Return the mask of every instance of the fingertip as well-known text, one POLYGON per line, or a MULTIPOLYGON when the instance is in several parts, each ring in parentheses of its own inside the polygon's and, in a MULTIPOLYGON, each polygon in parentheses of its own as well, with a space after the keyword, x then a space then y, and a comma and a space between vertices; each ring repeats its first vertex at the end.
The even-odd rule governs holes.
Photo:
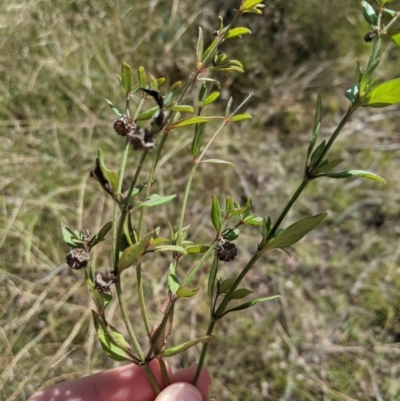
MULTIPOLYGON (((197 364, 194 364, 189 367, 178 372, 173 375, 171 381, 172 383, 183 382, 192 383, 195 376, 196 370, 197 368, 197 364)), ((204 368, 202 368, 199 379, 196 386, 202 395, 202 399, 206 399, 211 387, 211 377, 208 371, 204 368)))
POLYGON ((179 382, 170 385, 164 390, 156 397, 155 401, 202 401, 203 397, 199 390, 194 386, 188 383, 184 382, 179 382))

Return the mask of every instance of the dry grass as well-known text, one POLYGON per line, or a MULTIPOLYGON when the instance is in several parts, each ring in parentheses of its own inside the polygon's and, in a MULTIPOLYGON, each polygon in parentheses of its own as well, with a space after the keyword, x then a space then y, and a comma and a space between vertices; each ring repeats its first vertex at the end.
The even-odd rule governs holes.
MULTIPOLYGON (((0 400, 26 400, 37 388, 118 365, 103 355, 91 324, 91 303, 81 276, 70 272, 55 277, 48 285, 39 286, 34 282, 61 262, 67 250, 60 239, 59 222, 96 231, 111 214, 111 202, 88 177, 98 145, 105 150, 108 163, 116 168, 120 160, 113 156, 121 149, 111 131, 112 115, 103 101, 104 96, 117 101, 120 95, 114 74, 124 60, 167 78, 167 84, 185 76, 193 65, 193 52, 197 25, 201 23, 210 37, 214 28, 215 8, 220 12, 227 7, 205 1, 194 10, 188 2, 131 2, 115 0, 95 5, 83 0, 60 2, 11 1, 0 4, 0 71, 1 159, 0 274, 0 400)), ((359 180, 313 182, 284 224, 308 215, 329 211, 328 221, 296 246, 291 258, 277 252, 267 255, 249 275, 246 284, 259 296, 282 294, 282 299, 255 307, 248 313, 232 315, 218 325, 207 364, 214 377, 213 393, 220 400, 399 400, 400 309, 399 228, 400 158, 398 108, 373 112, 364 109, 348 124, 333 153, 347 160, 344 166, 370 169, 387 178, 387 187, 359 180)), ((357 53, 368 51, 360 39, 364 30, 355 8, 346 1, 337 2, 327 14, 320 1, 305 8, 277 0, 268 4, 265 20, 249 20, 256 38, 243 40, 242 44, 227 51, 244 60, 248 75, 227 77, 222 101, 234 94, 237 104, 250 89, 257 95, 249 107, 255 119, 222 135, 209 155, 233 161, 237 167, 230 170, 208 166, 196 178, 188 212, 192 238, 207 242, 212 235, 209 217, 209 196, 230 194, 240 201, 251 195, 257 213, 275 217, 300 180, 303 158, 312 122, 316 91, 323 92, 324 118, 323 136, 329 134, 346 106, 342 91, 351 80, 357 53)), ((158 193, 181 193, 190 165, 190 132, 178 132, 171 137, 159 167, 158 193)), ((208 314, 206 300, 200 296, 182 303, 175 318, 174 344, 205 332, 208 314)), ((152 324, 159 320, 158 308, 165 294, 167 257, 145 261, 144 280, 152 324)), ((256 230, 246 230, 241 238, 239 260, 221 270, 225 278, 235 275, 259 240, 256 230)), ((147 222, 149 227, 160 225, 167 235, 165 219, 175 220, 179 201, 160 209, 147 222)), ((146 344, 135 294, 127 302, 140 339, 146 344)), ((170 361, 176 369, 196 360, 198 349, 170 361)), ((93 255, 96 266, 107 266, 109 251, 106 246, 93 255)), ((124 330, 116 305, 112 304, 107 315, 117 328, 124 330)), ((134 294, 134 276, 127 271, 124 283, 127 294, 134 294)), ((398 57, 391 46, 385 49, 385 63, 394 65, 398 57)), ((198 278, 204 289, 205 273, 198 278)))

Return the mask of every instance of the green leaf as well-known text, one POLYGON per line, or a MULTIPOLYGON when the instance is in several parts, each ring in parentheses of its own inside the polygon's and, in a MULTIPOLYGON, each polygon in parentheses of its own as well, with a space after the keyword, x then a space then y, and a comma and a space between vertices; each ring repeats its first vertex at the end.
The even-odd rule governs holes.
POLYGON ((182 82, 181 81, 177 81, 171 86, 169 92, 164 99, 164 104, 167 108, 173 104, 178 95, 180 91, 182 86, 182 82))
POLYGON ((214 336, 210 335, 209 336, 205 336, 197 338, 176 346, 165 349, 160 355, 164 357, 170 357, 178 354, 183 352, 192 347, 200 343, 207 343, 214 339, 214 336))
POLYGON ((197 40, 196 53, 197 61, 200 62, 201 62, 203 54, 204 49, 203 40, 203 31, 201 27, 199 27, 198 42, 197 40))
POLYGON ((161 205, 169 202, 176 197, 176 195, 162 196, 161 196, 157 194, 151 194, 147 199, 140 203, 135 206, 138 207, 152 207, 161 205))
POLYGON ((256 299, 245 303, 229 310, 223 313, 221 317, 231 312, 242 310, 249 308, 255 305, 260 302, 272 300, 276 298, 280 298, 282 296, 278 295, 274 295, 274 296, 265 297, 256 299))
POLYGON ((314 121, 313 132, 311 140, 308 149, 307 154, 307 158, 306 163, 308 163, 311 154, 314 148, 316 142, 319 136, 322 116, 321 109, 322 108, 321 99, 320 95, 318 95, 317 100, 317 104, 316 108, 314 121))
POLYGON ((150 243, 153 232, 150 232, 138 242, 134 245, 130 246, 124 250, 119 260, 117 265, 118 269, 118 272, 121 272, 135 263, 140 259, 145 252, 150 243))
POLYGON ((242 35, 251 34, 251 30, 245 27, 238 27, 236 28, 230 29, 225 37, 225 39, 231 39, 242 35))
POLYGON ((170 130, 180 127, 190 126, 195 124, 206 123, 213 120, 223 119, 224 118, 219 116, 207 117, 198 116, 196 117, 192 117, 183 119, 172 124, 169 127, 170 130))
POLYGON ((203 142, 204 132, 204 131, 206 124, 204 123, 200 124, 197 124, 195 128, 195 132, 191 146, 191 152, 193 157, 196 158, 198 155, 200 151, 203 142))
POLYGON ((265 248, 261 249, 264 252, 269 249, 279 248, 281 249, 290 247, 296 243, 316 227, 324 220, 328 213, 322 213, 317 215, 303 219, 293 224, 287 228, 280 231, 277 235, 270 239, 265 248))
POLYGON ((194 245, 189 245, 189 246, 185 248, 188 255, 191 254, 200 254, 206 252, 209 248, 208 246, 196 244, 194 245))
POLYGON ((218 272, 219 260, 215 252, 214 257, 212 267, 209 274, 208 281, 208 295, 210 299, 212 301, 215 284, 217 273, 218 272))
POLYGON ((228 228, 224 230, 223 231, 221 234, 222 238, 228 241, 232 241, 236 240, 239 236, 240 235, 240 231, 238 228, 232 229, 228 228))
POLYGON ((234 283, 235 281, 235 279, 231 278, 227 279, 226 279, 221 282, 218 287, 218 295, 224 294, 228 292, 234 283))
POLYGON ((155 247, 155 251, 158 252, 162 252, 171 251, 180 253, 186 255, 187 253, 186 249, 180 246, 174 245, 162 245, 155 247))
POLYGON ((76 248, 80 246, 75 242, 74 243, 74 239, 78 239, 74 233, 69 227, 62 223, 61 222, 61 227, 63 240, 67 245, 73 248, 76 248))
POLYGON ((177 292, 180 287, 180 284, 178 279, 175 274, 170 273, 168 276, 167 281, 168 288, 171 293, 174 294, 177 292))
POLYGON ((314 166, 314 165, 317 161, 324 150, 326 145, 326 141, 324 140, 323 140, 314 151, 311 156, 310 161, 310 166, 314 166))
POLYGON ((345 95, 351 102, 353 104, 355 103, 359 96, 359 84, 354 84, 352 85, 346 89, 345 94, 345 95))
POLYGON ((232 199, 229 195, 226 197, 225 206, 225 215, 227 218, 230 214, 233 208, 233 203, 232 199))
POLYGON ((200 77, 196 80, 199 81, 207 82, 215 84, 219 89, 220 87, 220 82, 215 79, 211 78, 204 77, 200 77))
POLYGON ((128 64, 124 62, 121 67, 121 72, 122 86, 127 94, 131 92, 133 85, 132 69, 131 68, 128 64))
POLYGON ((323 161, 318 169, 317 173, 327 172, 329 171, 344 161, 344 159, 335 159, 331 161, 330 161, 326 159, 326 160, 323 161))
POLYGON ((242 288, 243 289, 238 289, 233 292, 232 299, 241 299, 253 293, 254 292, 248 289, 242 288))
POLYGON ((244 73, 244 69, 235 65, 229 65, 231 66, 223 67, 210 67, 209 70, 213 71, 217 71, 221 72, 226 71, 234 71, 242 73, 244 73))
POLYGON ((204 52, 201 61, 203 62, 207 61, 206 62, 207 65, 214 57, 214 53, 215 55, 217 47, 218 43, 218 40, 216 37, 204 52))
POLYGON ((105 237, 112 227, 112 221, 109 221, 101 228, 97 235, 94 236, 89 243, 89 247, 92 248, 99 243, 103 241, 104 241, 105 237))
POLYGON ((96 331, 101 344, 103 349, 108 356, 114 360, 119 361, 124 361, 137 362, 137 358, 132 355, 129 345, 120 332, 110 325, 103 321, 98 314, 94 311, 92 311, 93 319, 96 331))
POLYGON ((175 111, 191 113, 194 113, 194 109, 192 106, 186 105, 173 105, 169 107, 168 106, 168 110, 175 111))
POLYGON ((181 286, 176 293, 176 296, 179 298, 188 298, 192 297, 197 294, 200 288, 197 288, 191 289, 186 286, 181 286))
POLYGON ((240 114, 232 116, 229 120, 229 122, 236 122, 248 119, 252 119, 252 116, 250 114, 244 113, 246 114, 240 114))
POLYGON ((149 88, 158 91, 158 80, 151 74, 147 72, 146 73, 146 78, 148 85, 149 88))
POLYGON ((262 3, 263 0, 243 0, 241 5, 240 10, 248 10, 252 8, 261 3, 262 3))
POLYGON ((389 9, 385 8, 382 10, 390 15, 390 16, 395 17, 397 15, 397 11, 396 11, 389 9))
POLYGON ((255 226, 261 226, 263 223, 263 219, 262 217, 255 214, 253 214, 248 216, 242 221, 246 224, 252 225, 255 226))
POLYGON ((213 194, 212 199, 211 218, 213 225, 219 235, 222 225, 222 221, 221 210, 217 197, 213 194))
POLYGON ((136 121, 142 121, 147 120, 153 117, 154 115, 155 114, 159 112, 159 106, 155 106, 139 114, 139 115, 136 119, 136 121))
POLYGON ((396 78, 396 79, 385 82, 377 86, 369 92, 366 98, 366 102, 363 102, 362 106, 377 107, 384 107, 400 103, 400 78, 396 78))
POLYGON ((123 114, 109 99, 105 98, 105 100, 109 106, 118 117, 119 117, 123 114))
POLYGON ((400 47, 400 33, 398 33, 396 34, 391 36, 391 39, 395 45, 400 47))
POLYGON ((202 160, 201 163, 207 163, 224 164, 228 164, 234 167, 236 166, 231 162, 219 159, 205 159, 207 160, 202 160))
POLYGON ((147 86, 147 77, 145 69, 143 66, 140 66, 138 69, 138 76, 139 84, 141 88, 146 88, 147 86))
POLYGON ((214 91, 203 101, 202 106, 205 106, 210 104, 214 102, 219 98, 220 94, 220 92, 216 91, 214 91))
POLYGON ((365 19, 370 25, 375 26, 377 25, 378 18, 373 8, 368 2, 364 1, 361 2, 361 3, 363 15, 365 19))
POLYGON ((151 246, 155 246, 161 244, 161 243, 165 243, 169 242, 169 239, 168 239, 164 237, 158 237, 151 240, 151 246))
POLYGON ((329 173, 325 174, 327 177, 339 179, 344 178, 352 177, 356 176, 376 181, 386 185, 386 181, 381 177, 373 173, 367 171, 361 170, 346 170, 348 171, 344 171, 335 173, 329 173))
MULTIPOLYGON (((98 150, 98 164, 104 179, 106 180, 109 185, 109 190, 111 190, 107 192, 113 193, 111 194, 116 195, 118 187, 118 176, 116 172, 112 170, 109 170, 106 166, 103 159, 103 153, 100 147, 98 150)), ((101 183, 104 189, 106 189, 103 185, 103 183, 101 183)))

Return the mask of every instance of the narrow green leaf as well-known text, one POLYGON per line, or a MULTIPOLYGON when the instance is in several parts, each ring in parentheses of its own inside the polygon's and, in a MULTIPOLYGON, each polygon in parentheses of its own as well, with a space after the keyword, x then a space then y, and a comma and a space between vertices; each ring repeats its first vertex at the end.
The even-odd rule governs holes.
POLYGON ((175 111, 183 112, 194 113, 194 109, 192 106, 186 105, 173 105, 169 107, 168 106, 168 110, 175 111))
POLYGON ((175 274, 170 273, 168 276, 167 281, 168 288, 171 293, 174 294, 177 292, 180 287, 180 284, 178 279, 175 274))
POLYGON ((138 207, 152 207, 161 205, 169 202, 176 197, 176 195, 162 196, 161 196, 157 194, 151 194, 147 199, 140 203, 135 206, 138 207))
POLYGON ((327 172, 331 170, 344 161, 344 159, 335 159, 331 161, 325 160, 324 162, 322 162, 317 172, 319 173, 326 172, 327 172), (323 163, 325 162, 326 161, 326 163, 323 163))
POLYGON ((377 25, 378 18, 373 8, 368 2, 364 1, 361 2, 361 3, 363 15, 365 19, 370 25, 375 26, 377 25))
POLYGON ((180 127, 188 126, 196 124, 205 123, 206 123, 213 120, 223 119, 223 117, 218 116, 208 117, 196 116, 198 117, 194 117, 186 118, 176 122, 169 126, 170 131, 171 130, 180 127))
POLYGON ((212 199, 211 218, 213 225, 219 235, 222 225, 221 210, 217 197, 213 194, 212 199))
POLYGON ((316 142, 319 136, 321 124, 322 115, 321 108, 322 108, 321 99, 320 95, 318 95, 317 100, 317 104, 315 114, 313 130, 312 136, 308 149, 307 154, 307 158, 306 163, 308 163, 311 154, 314 148, 316 142))
POLYGON ((150 89, 157 90, 158 92, 158 80, 151 74, 147 72, 146 73, 146 80, 150 89))
POLYGON ((296 243, 316 227, 324 220, 328 213, 322 213, 317 215, 300 220, 285 229, 281 231, 268 242, 266 247, 263 248, 263 252, 269 249, 280 248, 286 248, 290 247, 296 243))
POLYGON ((326 141, 324 140, 323 140, 314 151, 311 156, 310 161, 310 166, 314 166, 314 165, 317 161, 324 150, 326 145, 326 141))
POLYGON ((255 226, 261 226, 263 223, 263 219, 262 217, 255 214, 253 214, 248 216, 243 220, 245 224, 247 224, 255 226))
POLYGON ((132 355, 129 345, 120 332, 110 325, 104 322, 96 312, 92 310, 93 319, 96 331, 101 344, 103 349, 108 356, 114 360, 119 361, 124 361, 137 362, 137 358, 132 355))
POLYGON ((225 39, 231 39, 242 35, 251 34, 251 30, 245 27, 238 27, 236 28, 230 29, 225 37, 225 39))
POLYGON ((214 102, 219 98, 220 94, 218 91, 214 91, 204 100, 202 105, 205 106, 210 104, 214 102))
POLYGON ((215 284, 217 273, 218 272, 219 260, 215 252, 214 257, 212 267, 209 274, 208 281, 208 295, 210 299, 212 301, 215 284))
POLYGON ((240 73, 244 73, 244 69, 240 67, 233 65, 225 67, 210 67, 209 70, 213 71, 217 71, 221 72, 226 71, 235 71, 240 73))
POLYGON ((395 17, 397 15, 397 11, 396 11, 389 9, 385 8, 382 10, 390 15, 390 16, 395 17))
POLYGON ((393 80, 387 81, 377 86, 368 93, 366 100, 366 102, 362 104, 362 106, 375 107, 384 107, 400 103, 400 78, 398 78, 393 80))
POLYGON ((218 40, 216 37, 211 44, 209 46, 204 52, 202 58, 202 62, 206 61, 206 65, 207 64, 212 61, 213 57, 216 52, 216 49, 218 44, 218 40))
POLYGON ((230 278, 222 281, 218 287, 218 295, 224 294, 228 292, 234 283, 236 279, 230 278))
POLYGON ((179 298, 188 298, 192 297, 197 294, 200 288, 197 288, 191 289, 186 286, 181 286, 176 293, 176 296, 179 298))
POLYGON ((353 177, 355 176, 365 178, 379 182, 386 185, 386 181, 381 177, 373 173, 367 171, 361 170, 346 170, 348 171, 344 171, 335 173, 327 173, 326 175, 327 177, 339 179, 344 178, 353 177))
POLYGON ((139 114, 139 115, 136 119, 136 121, 142 121, 151 119, 155 114, 159 112, 159 106, 155 106, 139 114))
POLYGON ((208 246, 195 244, 196 245, 189 245, 189 246, 185 248, 188 255, 191 254, 200 254, 206 252, 209 248, 208 246))
POLYGON ((226 198, 225 205, 225 215, 227 218, 230 214, 233 208, 233 202, 231 196, 228 195, 226 198))
POLYGON ((109 189, 111 190, 112 194, 116 195, 118 187, 118 177, 117 173, 113 170, 109 170, 106 166, 103 159, 103 153, 100 147, 98 150, 98 160, 99 166, 104 178, 108 183, 110 187, 109 189))
POLYGON ((255 7, 245 10, 244 13, 252 13, 258 15, 262 15, 262 11, 258 8, 264 7, 264 5, 258 5, 258 7, 255 7))
POLYGON ((232 299, 241 299, 253 293, 254 292, 248 289, 242 288, 243 289, 239 289, 235 290, 232 296, 232 299))
POLYGON ((193 157, 196 158, 198 155, 200 151, 203 141, 204 134, 204 130, 206 125, 206 123, 201 123, 203 124, 197 124, 195 128, 195 132, 191 146, 191 152, 193 157))
POLYGON ((140 66, 138 69, 138 76, 139 84, 141 88, 146 88, 147 86, 147 77, 145 69, 143 66, 140 66))
POLYGON ((220 82, 215 79, 211 78, 203 77, 201 77, 196 80, 200 81, 207 82, 215 84, 218 87, 216 88, 220 88, 220 82))
POLYGON ((118 262, 117 266, 119 272, 121 272, 135 263, 140 259, 150 244, 151 238, 154 232, 150 232, 140 240, 140 241, 124 250, 118 262))
POLYGON ((101 228, 97 235, 94 236, 89 243, 89 247, 92 248, 99 243, 103 241, 104 241, 105 237, 112 227, 112 221, 109 221, 101 228))
POLYGON ((180 92, 182 86, 182 82, 181 81, 177 81, 171 86, 169 91, 165 98, 164 99, 164 106, 168 108, 170 105, 174 103, 180 92))
POLYGON ((217 159, 205 159, 207 160, 202 160, 201 163, 209 163, 224 164, 228 164, 234 167, 236 166, 232 163, 228 161, 217 159))
POLYGON ((260 302, 271 300, 282 297, 279 295, 274 295, 274 296, 259 298, 245 303, 229 310, 223 313, 221 317, 231 312, 242 310, 249 308, 255 305, 260 302))
POLYGON ((156 246, 163 243, 168 243, 169 241, 170 240, 164 237, 158 237, 151 240, 151 246, 156 246))
POLYGON ((197 40, 196 53, 197 61, 200 62, 201 62, 203 54, 204 49, 203 40, 203 31, 201 27, 199 27, 198 42, 197 40))
POLYGON ((130 66, 126 63, 124 62, 121 67, 121 73, 122 85, 124 89, 127 94, 131 92, 133 85, 133 81, 132 70, 130 66))
POLYGON ((214 336, 210 335, 211 336, 205 336, 197 338, 176 346, 165 349, 160 355, 164 357, 170 357, 178 354, 183 352, 192 347, 200 343, 207 343, 214 339, 214 336))
POLYGON ((229 120, 229 122, 236 122, 248 119, 252 119, 252 116, 250 114, 244 113, 246 114, 240 114, 232 116, 229 120))
POLYGON ((123 114, 109 99, 105 98, 105 100, 109 106, 118 117, 119 117, 123 114))
POLYGON ((155 247, 155 251, 158 252, 162 252, 171 251, 180 253, 186 255, 187 253, 186 249, 180 246, 174 245, 162 245, 155 247))
POLYGON ((166 80, 166 78, 162 77, 160 78, 158 78, 157 81, 157 86, 159 90, 165 82, 166 80))

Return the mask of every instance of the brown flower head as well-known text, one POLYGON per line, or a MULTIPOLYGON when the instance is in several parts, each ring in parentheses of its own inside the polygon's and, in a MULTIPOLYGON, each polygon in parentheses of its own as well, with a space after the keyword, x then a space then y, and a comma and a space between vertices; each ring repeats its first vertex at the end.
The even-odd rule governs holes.
POLYGON ((101 292, 110 294, 111 292, 111 288, 110 290, 111 285, 115 283, 117 279, 112 271, 106 270, 100 270, 95 272, 94 279, 94 288, 101 292))
POLYGON ((129 141, 132 145, 134 150, 143 150, 145 151, 154 149, 156 145, 154 136, 155 136, 152 132, 145 128, 140 128, 138 127, 134 132, 129 134, 127 137, 129 141))
POLYGON ((227 262, 232 261, 237 255, 237 249, 235 244, 228 241, 223 241, 218 244, 217 249, 217 256, 219 260, 227 262))
POLYGON ((136 124, 133 119, 129 117, 126 115, 122 115, 121 117, 114 121, 114 129, 117 133, 118 135, 122 136, 126 136, 136 130, 136 124))
POLYGON ((84 268, 87 264, 89 260, 90 256, 89 252, 85 249, 81 248, 75 248, 70 250, 66 257, 66 261, 69 266, 70 267, 75 270, 78 270, 84 268))

